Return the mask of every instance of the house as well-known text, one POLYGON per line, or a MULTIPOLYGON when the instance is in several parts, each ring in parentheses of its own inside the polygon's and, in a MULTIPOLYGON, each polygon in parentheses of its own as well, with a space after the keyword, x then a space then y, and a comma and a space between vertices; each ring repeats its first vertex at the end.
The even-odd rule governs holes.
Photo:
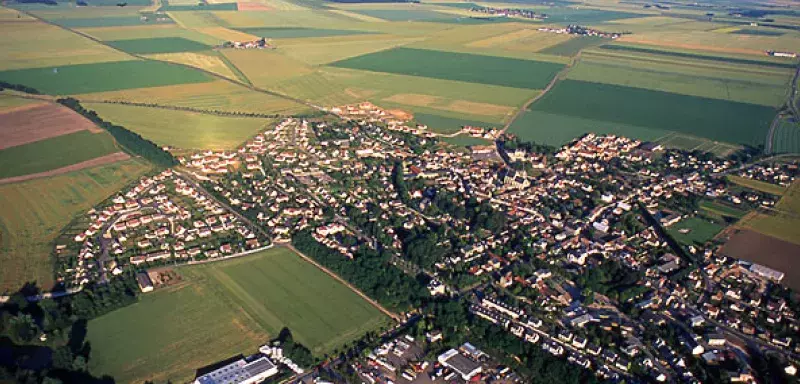
POLYGON ((151 280, 148 274, 144 272, 139 272, 136 276, 137 283, 140 289, 144 293, 151 292, 154 288, 151 280))

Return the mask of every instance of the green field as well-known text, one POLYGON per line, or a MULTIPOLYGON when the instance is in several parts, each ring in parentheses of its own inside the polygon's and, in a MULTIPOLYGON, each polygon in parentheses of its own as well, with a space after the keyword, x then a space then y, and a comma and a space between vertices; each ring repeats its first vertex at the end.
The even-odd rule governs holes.
POLYGON ((769 60, 762 60, 723 56, 719 56, 682 51, 665 50, 635 46, 612 44, 607 44, 600 47, 601 49, 626 52, 643 53, 651 55, 658 55, 671 56, 680 58, 727 63, 752 65, 782 68, 794 68, 796 64, 789 60, 786 60, 782 62, 769 60))
POLYGON ((773 141, 773 151, 776 153, 800 153, 800 125, 797 123, 783 119, 776 129, 773 141))
POLYGON ((117 49, 130 53, 137 54, 145 54, 168 53, 182 52, 203 51, 212 48, 205 44, 195 41, 179 37, 161 37, 159 38, 152 38, 134 39, 111 41, 107 41, 106 43, 117 49))
POLYGON ((580 24, 584 25, 589 24, 595 24, 615 20, 633 18, 637 18, 649 15, 643 14, 633 13, 609 10, 589 9, 578 9, 563 7, 544 8, 543 12, 548 16, 547 23, 570 24, 580 24))
POLYGON ((235 29, 255 36, 278 39, 289 38, 303 38, 318 37, 341 36, 365 34, 369 34, 372 32, 353 30, 331 29, 323 29, 295 27, 261 27, 257 28, 235 28, 235 29))
POLYGON ((489 127, 493 125, 482 121, 452 118, 435 114, 421 113, 414 113, 414 120, 419 123, 426 125, 432 130, 436 132, 454 132, 459 130, 464 126, 474 126, 489 127))
POLYGON ((330 64, 336 67, 409 75, 433 78, 529 89, 543 89, 564 65, 546 62, 470 54, 407 48, 396 48, 343 60, 330 64))
POLYGON ((566 41, 544 49, 539 51, 539 53, 563 56, 574 56, 583 49, 588 47, 592 47, 603 43, 606 39, 598 37, 590 37, 584 36, 570 39, 566 41))
POLYGON ((695 246, 702 245, 710 240, 724 228, 724 226, 714 223, 699 217, 692 217, 683 220, 667 228, 667 232, 675 238, 679 242, 687 246, 693 245, 695 246), (687 233, 679 233, 685 229, 690 231, 687 233))
POLYGON ((176 65, 155 61, 146 61, 133 60, 115 62, 71 65, 53 67, 0 71, 0 80, 32 87, 44 93, 59 95, 87 93, 160 86, 176 84, 199 83, 210 81, 211 77, 201 72, 176 65))
POLYGON ((107 27, 117 27, 130 26, 147 25, 170 24, 174 22, 166 16, 162 16, 168 20, 160 21, 143 21, 140 16, 134 15, 132 16, 114 16, 83 18, 61 18, 51 19, 52 22, 58 25, 69 28, 107 27))
POLYGON ((384 315, 349 289, 287 249, 277 248, 235 260, 178 269, 184 280, 182 285, 143 295, 139 303, 116 311, 90 322, 88 338, 92 346, 91 371, 95 374, 112 374, 119 383, 140 382, 146 380, 182 382, 191 381, 195 369, 240 354, 252 353, 286 326, 290 328, 296 341, 306 345, 319 357, 368 332, 389 323, 384 315))
POLYGON ((737 34, 745 35, 764 36, 781 36, 785 34, 784 32, 774 30, 762 29, 740 29, 730 33, 737 34))
POLYGON ((739 219, 743 217, 747 214, 747 211, 742 210, 730 205, 714 201, 705 200, 700 203, 700 208, 713 215, 724 217, 728 217, 734 219, 739 219))
POLYGON ((0 266, 0 292, 14 292, 27 282, 36 282, 39 287, 49 291, 53 286, 53 264, 51 257, 55 239, 63 228, 79 213, 83 213, 122 188, 151 168, 142 160, 132 159, 126 161, 109 164, 51 177, 32 180, 10 184, 0 185, 0 266))
POLYGON ((24 175, 47 171, 93 159, 105 155, 119 151, 112 137, 105 133, 92 133, 88 131, 77 132, 0 150, 0 164, 4 164, 0 169, 0 178, 4 178, 24 175))
POLYGON ((182 11, 238 11, 238 4, 234 2, 228 3, 219 3, 211 4, 204 2, 199 2, 195 5, 170 5, 167 0, 162 0, 162 6, 158 10, 163 12, 182 11))
POLYGON ((353 12, 390 21, 440 21, 446 19, 453 19, 457 16, 441 12, 437 12, 432 10, 412 10, 390 9, 366 9, 362 10, 356 10, 353 12))
POLYGON ((248 139, 274 122, 272 119, 220 116, 191 112, 113 104, 85 103, 86 108, 93 110, 104 119, 123 126, 162 146, 170 146, 182 149, 234 149, 242 144, 248 139))
POLYGON ((669 134, 667 131, 630 125, 559 114, 549 113, 536 110, 526 110, 515 120, 509 129, 509 133, 517 134, 522 140, 557 146, 565 144, 586 133, 607 134, 612 134, 645 140, 655 140, 669 134))
POLYGON ((778 196, 782 196, 786 192, 786 188, 779 185, 769 183, 761 181, 733 175, 727 176, 727 180, 735 184, 751 189, 767 193, 778 196))
POLYGON ((749 228, 766 235, 772 236, 791 243, 800 244, 800 181, 795 181, 789 189, 785 191, 782 197, 776 205, 775 210, 768 213, 760 212, 749 215, 742 219, 739 224, 744 227, 749 228))
MULTIPOLYGON (((572 80, 563 80, 531 107, 533 111, 562 116, 575 117, 590 121, 612 123, 655 130, 682 132, 713 140, 737 144, 763 145, 769 125, 776 111, 770 107, 720 100, 621 86, 572 80)), ((531 122, 522 120, 514 123, 513 132, 523 134, 531 122)), ((632 135, 637 138, 653 139, 653 135, 632 135)))

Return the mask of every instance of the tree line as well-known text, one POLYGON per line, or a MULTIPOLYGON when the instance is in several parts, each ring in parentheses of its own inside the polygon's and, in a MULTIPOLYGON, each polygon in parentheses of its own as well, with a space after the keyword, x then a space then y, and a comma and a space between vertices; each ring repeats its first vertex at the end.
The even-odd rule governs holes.
POLYGON ((0 81, 0 91, 7 89, 15 90, 18 91, 30 94, 40 95, 41 92, 34 88, 19 84, 14 84, 2 81, 0 81))
POLYGON ((156 144, 144 138, 140 135, 121 126, 113 124, 104 120, 94 111, 86 109, 82 106, 78 100, 69 97, 58 99, 57 102, 69 108, 82 115, 110 133, 120 145, 121 145, 127 150, 150 161, 158 166, 169 167, 177 165, 178 161, 169 153, 156 144))

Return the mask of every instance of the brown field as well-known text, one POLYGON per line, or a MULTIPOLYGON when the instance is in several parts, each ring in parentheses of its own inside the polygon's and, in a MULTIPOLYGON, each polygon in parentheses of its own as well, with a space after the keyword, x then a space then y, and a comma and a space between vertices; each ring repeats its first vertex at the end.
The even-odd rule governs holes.
POLYGON ((238 6, 238 11, 268 11, 273 10, 273 8, 265 4, 253 2, 237 2, 238 6))
POLYGON ((38 103, 25 105, 0 113, 0 150, 49 138, 76 132, 84 129, 96 132, 102 131, 88 120, 71 110, 56 104, 48 103, 38 103))
POLYGON ((785 273, 783 283, 796 290, 800 290, 800 256, 800 245, 791 243, 750 230, 736 230, 723 247, 721 251, 724 255, 757 263, 774 269, 785 273))
POLYGON ((70 165, 48 171, 0 179, 0 185, 5 184, 18 182, 59 175, 84 169, 117 162, 129 159, 129 155, 123 152, 116 152, 113 153, 70 165))

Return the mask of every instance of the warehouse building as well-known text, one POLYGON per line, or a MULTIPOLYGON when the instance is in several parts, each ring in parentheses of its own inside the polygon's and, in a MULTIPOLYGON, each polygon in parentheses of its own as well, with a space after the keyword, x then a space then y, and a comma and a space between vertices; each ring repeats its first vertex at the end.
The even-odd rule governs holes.
POLYGON ((260 354, 256 354, 246 359, 240 359, 197 378, 193 384, 256 384, 278 373, 278 368, 266 357, 260 354))

